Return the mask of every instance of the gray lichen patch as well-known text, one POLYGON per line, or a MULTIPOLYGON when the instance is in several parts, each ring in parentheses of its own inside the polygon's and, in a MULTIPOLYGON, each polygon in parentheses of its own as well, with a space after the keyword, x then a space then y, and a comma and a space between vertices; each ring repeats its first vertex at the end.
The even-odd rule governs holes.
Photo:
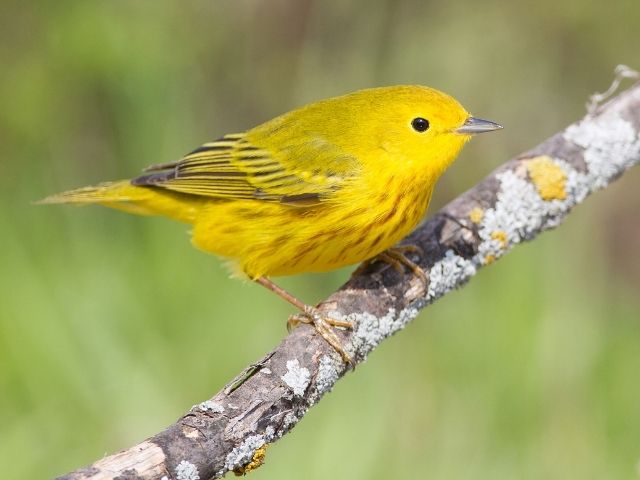
POLYGON ((265 436, 259 434, 247 437, 238 447, 236 447, 226 456, 225 467, 228 471, 234 470, 247 464, 252 460, 256 450, 267 443, 265 436))
POLYGON ((364 357, 382 341, 398 329, 393 326, 395 313, 395 309, 390 309, 385 316, 378 317, 367 312, 361 313, 353 313, 348 316, 347 320, 352 322, 356 326, 352 338, 352 344, 353 348, 359 357, 364 357))
POLYGON ((196 466, 192 463, 183 459, 177 466, 175 471, 177 480, 199 480, 200 478, 198 470, 196 466))
POLYGON ((276 438, 276 432, 274 427, 272 426, 267 426, 264 433, 266 442, 269 442, 276 438))
POLYGON ((281 378, 284 382, 293 392, 295 396, 302 397, 304 394, 310 381, 310 373, 308 369, 300 366, 299 361, 296 359, 286 361, 287 371, 281 378))
POLYGON ((637 160, 640 155, 640 141, 632 123, 616 113, 602 115, 594 119, 587 119, 577 124, 571 126, 564 132, 563 136, 566 140, 584 148, 584 160, 588 167, 588 188, 587 192, 602 188, 623 171, 632 166, 637 160))
POLYGON ((475 263, 480 265, 490 263, 504 254, 515 244, 532 237, 541 227, 546 218, 550 216, 557 216, 562 213, 563 209, 556 209, 559 201, 549 202, 542 200, 535 187, 522 176, 512 170, 508 170, 497 175, 500 185, 500 189, 497 195, 497 200, 493 208, 486 209, 480 223, 478 232, 481 240, 475 260, 475 263), (500 231, 500 235, 495 234, 500 231))
POLYGON ((287 431, 291 429, 299 420, 299 417, 292 412, 287 412, 283 420, 283 431, 287 431))
POLYGON ((351 321, 356 326, 352 337, 352 345, 356 355, 360 359, 366 358, 367 354, 375 348, 380 342, 403 328, 417 315, 419 310, 416 306, 410 306, 398 312, 392 307, 385 315, 378 317, 369 313, 354 313, 347 316, 347 320, 351 321))
POLYGON ((339 373, 343 366, 342 361, 325 354, 319 359, 318 372, 314 381, 315 388, 310 398, 310 403, 313 404, 319 400, 325 393, 331 390, 333 386, 339 378, 339 373))
POLYGON ((455 254, 452 250, 448 250, 442 259, 435 263, 429 272, 430 281, 427 296, 427 301, 432 301, 440 297, 449 291, 459 286, 476 273, 476 268, 473 262, 455 254))
POLYGON ((223 413, 225 410, 224 406, 211 400, 206 401, 201 403, 193 407, 192 409, 197 409, 203 412, 219 413, 223 413))

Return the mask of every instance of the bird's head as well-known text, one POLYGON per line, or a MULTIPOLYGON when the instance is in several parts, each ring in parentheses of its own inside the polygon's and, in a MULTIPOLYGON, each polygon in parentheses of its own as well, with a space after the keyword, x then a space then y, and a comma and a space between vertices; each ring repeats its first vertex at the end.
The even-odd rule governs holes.
POLYGON ((360 118, 361 133, 365 133, 368 141, 361 139, 359 156, 378 151, 385 152, 379 159, 387 166, 391 161, 395 167, 430 172, 435 180, 454 160, 465 143, 476 134, 503 128, 496 123, 471 116, 459 102, 452 97, 435 89, 421 86, 394 86, 364 90, 343 98, 353 97, 348 102, 358 105, 357 111, 360 118))

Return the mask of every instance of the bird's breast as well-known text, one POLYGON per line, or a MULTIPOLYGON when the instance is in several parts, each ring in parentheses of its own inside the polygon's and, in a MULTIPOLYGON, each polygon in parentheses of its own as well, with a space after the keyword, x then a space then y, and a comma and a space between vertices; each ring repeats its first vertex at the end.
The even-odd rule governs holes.
POLYGON ((372 200, 370 208, 376 212, 370 222, 372 240, 369 248, 377 254, 393 245, 403 238, 413 230, 423 217, 427 209, 431 196, 432 188, 419 185, 409 181, 405 181, 390 179, 389 188, 385 191, 379 192, 372 200))
POLYGON ((326 213, 323 218, 326 229, 317 232, 306 241, 301 243, 301 248, 295 258, 297 266, 306 265, 316 271, 333 269, 363 261, 373 257, 395 244, 413 230, 423 217, 431 196, 432 189, 406 182, 394 182, 392 178, 387 189, 368 192, 366 199, 339 204, 331 211, 326 213))

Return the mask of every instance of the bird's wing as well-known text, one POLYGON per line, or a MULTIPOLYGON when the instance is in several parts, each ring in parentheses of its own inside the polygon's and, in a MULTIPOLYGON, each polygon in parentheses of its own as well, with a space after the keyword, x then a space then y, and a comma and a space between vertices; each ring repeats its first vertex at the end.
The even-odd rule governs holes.
POLYGON ((335 147, 318 137, 297 144, 293 143, 278 149, 261 147, 248 139, 246 134, 230 134, 214 142, 206 143, 177 161, 148 167, 145 174, 131 180, 134 185, 159 187, 188 194, 225 199, 247 199, 276 202, 302 206, 316 204, 329 199, 338 190, 359 170, 359 163, 355 157, 342 153, 335 147))

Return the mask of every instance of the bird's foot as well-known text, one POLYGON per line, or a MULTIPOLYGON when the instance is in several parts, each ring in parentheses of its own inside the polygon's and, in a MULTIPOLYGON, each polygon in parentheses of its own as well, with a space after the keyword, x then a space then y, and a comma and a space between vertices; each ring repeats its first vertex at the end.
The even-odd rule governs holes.
POLYGON ((418 245, 401 245, 390 248, 379 254, 375 257, 362 263, 353 273, 352 276, 360 274, 373 263, 378 261, 386 263, 395 269, 399 273, 403 273, 405 267, 411 270, 414 275, 421 281, 423 293, 426 293, 429 285, 429 279, 428 275, 422 268, 405 255, 413 253, 421 256, 425 255, 423 251, 418 245))
POLYGON ((340 354, 345 363, 353 368, 355 365, 351 357, 346 351, 342 345, 341 341, 331 327, 349 328, 353 328, 351 322, 333 319, 325 316, 318 308, 307 305, 274 283, 266 277, 259 277, 254 280, 261 285, 275 293, 282 298, 299 309, 301 313, 290 316, 287 325, 289 331, 297 326, 301 324, 308 324, 313 325, 318 334, 340 354))
POLYGON ((290 316, 287 325, 289 332, 301 324, 308 324, 313 326, 318 334, 338 352, 342 358, 344 362, 352 368, 356 365, 350 355, 346 351, 338 337, 331 327, 336 327, 349 329, 353 328, 353 323, 342 320, 336 320, 325 315, 321 311, 315 307, 305 305, 302 312, 290 316))
POLYGON ((403 271, 403 267, 407 267, 421 281, 423 292, 426 293, 429 285, 429 278, 427 272, 411 260, 404 254, 409 253, 415 253, 422 257, 424 254, 423 250, 418 245, 403 245, 388 249, 379 255, 379 259, 389 264, 401 274, 403 271))

